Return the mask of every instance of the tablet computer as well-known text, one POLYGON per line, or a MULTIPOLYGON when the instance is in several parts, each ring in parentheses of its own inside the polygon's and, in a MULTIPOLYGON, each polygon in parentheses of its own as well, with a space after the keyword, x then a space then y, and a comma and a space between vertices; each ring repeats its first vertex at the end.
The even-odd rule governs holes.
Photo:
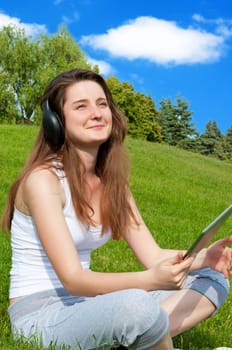
POLYGON ((185 254, 183 258, 184 259, 192 255, 192 254, 197 253, 203 248, 204 248, 217 232, 227 219, 232 213, 232 204, 227 208, 213 221, 204 229, 203 230, 185 254))

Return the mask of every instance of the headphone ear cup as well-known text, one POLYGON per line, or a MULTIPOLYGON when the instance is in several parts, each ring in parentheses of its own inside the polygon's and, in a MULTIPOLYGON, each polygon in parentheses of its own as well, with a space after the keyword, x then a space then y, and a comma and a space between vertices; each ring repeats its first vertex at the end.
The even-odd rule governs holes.
POLYGON ((51 110, 49 106, 48 100, 46 100, 43 105, 43 124, 45 139, 46 141, 52 149, 52 150, 57 151, 64 143, 65 137, 64 126, 60 118, 57 113, 51 110))

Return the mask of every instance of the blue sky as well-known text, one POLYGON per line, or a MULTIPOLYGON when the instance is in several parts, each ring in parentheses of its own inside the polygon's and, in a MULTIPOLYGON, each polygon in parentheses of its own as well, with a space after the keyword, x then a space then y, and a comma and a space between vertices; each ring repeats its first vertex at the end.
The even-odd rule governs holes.
POLYGON ((69 32, 80 47, 86 54, 91 63, 97 63, 103 76, 115 75, 120 81, 127 81, 133 85, 135 90, 151 96, 155 102, 157 109, 162 98, 170 98, 174 104, 178 95, 189 102, 189 109, 194 112, 192 119, 198 131, 204 132, 206 123, 210 120, 215 120, 223 134, 232 124, 232 0, 145 0, 141 1, 129 0, 43 0, 37 1, 29 0, 0 0, 0 26, 12 24, 25 29, 26 33, 33 35, 40 32, 50 35, 57 32, 60 25, 65 24, 69 32))

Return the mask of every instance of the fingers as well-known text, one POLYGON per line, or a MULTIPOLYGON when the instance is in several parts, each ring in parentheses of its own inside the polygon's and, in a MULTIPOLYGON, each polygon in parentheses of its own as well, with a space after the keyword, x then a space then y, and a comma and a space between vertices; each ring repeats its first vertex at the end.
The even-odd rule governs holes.
POLYGON ((188 276, 189 269, 186 270, 186 269, 177 274, 174 280, 175 280, 175 283, 176 289, 180 289, 183 288, 183 287, 188 276))
POLYGON ((231 235, 227 237, 218 241, 221 245, 226 246, 228 244, 232 243, 232 235, 231 235))
POLYGON ((191 266, 193 262, 195 257, 189 257, 184 260, 183 259, 183 252, 179 252, 173 261, 174 262, 172 270, 173 280, 175 284, 176 289, 180 289, 183 287, 189 272, 190 266, 191 266))
POLYGON ((228 278, 232 276, 232 260, 231 251, 229 257, 227 261, 227 266, 226 266, 224 274, 225 278, 228 278))
POLYGON ((213 268, 217 271, 222 273, 226 279, 227 278, 231 276, 232 276, 232 249, 227 247, 225 247, 223 251, 223 253, 218 259, 212 267, 213 268))
POLYGON ((192 255, 192 256, 187 258, 187 256, 184 260, 185 251, 180 251, 169 261, 173 264, 177 264, 182 263, 185 259, 185 261, 189 261, 189 259, 191 259, 190 261, 193 261, 196 255, 192 255))
POLYGON ((169 264, 173 266, 172 272, 176 275, 183 273, 189 272, 189 269, 193 262, 195 258, 195 256, 192 256, 187 258, 183 260, 184 252, 179 251, 177 255, 169 260, 169 264))
POLYGON ((182 254, 182 259, 179 264, 181 269, 186 270, 184 269, 189 269, 193 262, 196 256, 194 255, 193 255, 189 257, 186 257, 183 261, 183 256, 182 254))
POLYGON ((228 244, 232 243, 232 235, 229 236, 222 240, 223 242, 224 240, 224 244, 228 244))
POLYGON ((224 276, 226 279, 232 276, 232 270, 230 267, 229 269, 225 268, 223 269, 221 270, 223 271, 220 271, 224 276))
POLYGON ((177 254, 178 255, 173 256, 175 257, 171 259, 171 263, 174 264, 179 264, 183 259, 183 254, 180 250, 177 254))

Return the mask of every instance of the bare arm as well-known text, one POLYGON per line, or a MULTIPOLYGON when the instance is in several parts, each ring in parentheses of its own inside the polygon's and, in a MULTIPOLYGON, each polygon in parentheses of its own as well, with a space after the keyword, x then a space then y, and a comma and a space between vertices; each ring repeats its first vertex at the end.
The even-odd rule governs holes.
POLYGON ((162 259, 162 251, 155 242, 143 223, 137 232, 131 231, 125 236, 138 258, 145 265, 146 271, 119 273, 103 273, 83 270, 80 261, 78 254, 65 220, 63 213, 63 206, 65 202, 64 194, 56 175, 48 170, 37 170, 32 173, 23 185, 23 201, 29 215, 33 217, 41 242, 50 261, 63 286, 73 295, 80 295, 93 296, 123 289, 138 288, 146 290, 165 289, 180 289, 185 278, 185 270, 189 268, 192 259, 182 261, 178 255, 166 260, 162 259), (145 253, 149 250, 149 254, 145 253))
POLYGON ((149 277, 150 273, 147 271, 142 272, 120 273, 104 273, 88 271, 83 270, 80 261, 79 257, 63 215, 63 206, 65 201, 64 194, 56 175, 48 170, 38 170, 31 174, 23 186, 23 198, 24 206, 27 208, 28 214, 32 216, 34 221, 42 244, 48 257, 64 287, 72 294, 92 296, 128 288, 140 288, 148 290, 152 288, 154 281, 149 277))
MULTIPOLYGON (((138 259, 143 265, 146 268, 150 268, 160 261, 171 259, 177 257, 176 264, 180 264, 186 251, 181 250, 161 249, 155 241, 145 224, 131 195, 131 204, 133 209, 140 224, 139 226, 133 225, 131 227, 125 234, 125 239, 134 252, 138 259)), ((224 274, 225 278, 232 276, 232 249, 227 245, 232 244, 232 236, 229 236, 224 239, 219 240, 212 244, 207 248, 202 249, 198 254, 192 257, 192 261, 185 273, 199 269, 209 267, 224 274)))
POLYGON ((157 289, 176 289, 181 288, 192 264, 194 260, 194 256, 183 261, 184 251, 168 249, 162 249, 156 242, 151 233, 145 224, 140 214, 132 195, 131 196, 130 201, 131 207, 139 224, 132 223, 128 230, 124 234, 124 238, 140 262, 147 269, 152 269, 156 271, 156 281, 158 286, 157 289))

